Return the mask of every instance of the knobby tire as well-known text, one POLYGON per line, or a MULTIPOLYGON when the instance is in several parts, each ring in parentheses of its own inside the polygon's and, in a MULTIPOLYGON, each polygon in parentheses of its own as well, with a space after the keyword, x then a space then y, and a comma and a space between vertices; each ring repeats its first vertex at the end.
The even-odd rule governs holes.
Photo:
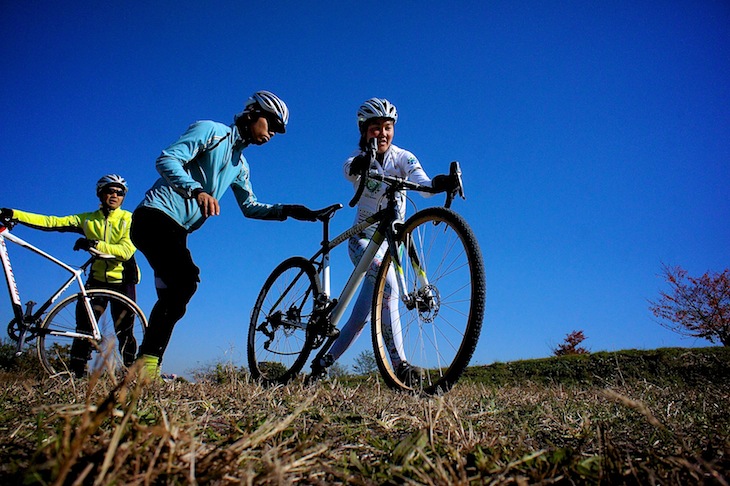
POLYGON ((389 271, 394 276, 392 255, 389 251, 383 260, 375 284, 372 314, 372 340, 378 368, 386 383, 390 388, 432 394, 445 393, 455 384, 469 363, 478 341, 482 325, 486 295, 486 285, 483 258, 475 235, 463 218, 452 210, 441 207, 432 207, 418 212, 408 219, 398 233, 398 257, 403 269, 409 295, 420 295, 421 303, 410 310, 398 299, 386 299, 386 277, 389 271), (417 278, 419 272, 407 250, 410 246, 415 252, 418 262, 428 281, 427 289, 423 289, 417 278), (411 373, 397 367, 404 357, 411 367, 411 373), (400 330, 390 325, 394 313, 400 322, 400 330), (393 336, 399 336, 403 346, 396 346, 398 338, 393 336))
POLYGON ((321 293, 320 279, 313 264, 302 257, 292 257, 279 264, 267 279, 258 297, 252 312, 249 328, 247 351, 249 368, 252 378, 259 379, 266 384, 287 383, 298 376, 305 364, 313 348, 312 336, 307 330, 314 310, 317 296, 321 293))

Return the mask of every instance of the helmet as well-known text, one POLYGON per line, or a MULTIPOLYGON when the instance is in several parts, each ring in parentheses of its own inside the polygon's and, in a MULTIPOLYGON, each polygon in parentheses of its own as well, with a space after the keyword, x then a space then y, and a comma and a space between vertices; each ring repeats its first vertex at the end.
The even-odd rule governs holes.
POLYGON ((104 188, 110 185, 115 185, 121 187, 126 192, 128 191, 128 187, 125 179, 119 175, 115 174, 109 174, 102 177, 97 181, 96 186, 97 192, 97 196, 100 196, 104 188))
POLYGON ((386 99, 372 98, 364 102, 359 108, 357 113, 358 127, 362 130, 366 121, 373 118, 385 118, 392 119, 394 123, 397 122, 398 115, 396 107, 386 99))
POLYGON ((254 93, 246 102, 242 114, 249 113, 261 113, 262 111, 275 115, 275 126, 271 127, 274 132, 285 133, 286 126, 289 118, 289 111, 287 105, 279 98, 274 94, 268 91, 262 90, 254 93))

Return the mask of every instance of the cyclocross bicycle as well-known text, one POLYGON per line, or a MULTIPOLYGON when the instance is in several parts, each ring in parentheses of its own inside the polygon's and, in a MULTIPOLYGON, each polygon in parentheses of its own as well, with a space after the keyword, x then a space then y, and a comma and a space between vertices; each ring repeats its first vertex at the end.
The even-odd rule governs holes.
POLYGON ((464 197, 459 162, 452 162, 450 172, 456 187, 447 194, 445 207, 432 207, 417 212, 404 222, 399 219, 396 198, 400 191, 413 190, 435 193, 434 189, 396 177, 384 176, 366 168, 360 179, 360 185, 349 206, 356 206, 368 177, 387 184, 385 207, 365 220, 329 240, 329 222, 342 205, 336 204, 317 211, 317 219, 323 223, 323 238, 320 249, 310 258, 292 257, 279 264, 265 282, 252 311, 247 348, 250 374, 268 384, 286 383, 299 376, 312 351, 319 349, 312 362, 313 366, 327 356, 327 352, 339 334, 337 327, 381 245, 389 246, 376 279, 371 314, 371 335, 377 366, 386 384, 393 389, 416 391, 431 394, 446 392, 455 384, 471 359, 481 331, 486 295, 485 275, 482 256, 475 235, 462 217, 449 208, 456 194, 464 197), (330 298, 330 251, 371 225, 377 225, 377 230, 338 298, 330 298), (415 373, 401 374, 398 364, 406 361, 415 373), (392 289, 385 283, 395 277, 398 289, 392 289))
MULTIPOLYGON (((103 368, 115 372, 123 368, 123 360, 119 350, 124 349, 129 343, 117 341, 117 330, 126 341, 130 340, 128 330, 131 326, 135 341, 139 342, 147 326, 147 319, 136 303, 125 295, 111 290, 101 289, 86 289, 81 278, 95 259, 114 259, 111 255, 102 254, 93 249, 89 250, 92 257, 77 269, 69 265, 11 233, 13 222, 1 221, 0 226, 0 258, 8 287, 14 317, 8 325, 8 335, 16 344, 16 357, 27 350, 30 343, 35 339, 38 356, 44 368, 52 377, 67 378, 72 376, 70 365, 70 350, 75 339, 88 341, 91 345, 92 356, 89 362, 89 373, 103 368), (68 271, 72 275, 49 298, 34 311, 35 302, 29 301, 23 309, 19 290, 14 275, 7 247, 6 240, 25 248, 68 271), (54 304, 75 282, 79 288, 77 292, 54 304)), ((129 345, 136 347, 136 342, 129 345)))

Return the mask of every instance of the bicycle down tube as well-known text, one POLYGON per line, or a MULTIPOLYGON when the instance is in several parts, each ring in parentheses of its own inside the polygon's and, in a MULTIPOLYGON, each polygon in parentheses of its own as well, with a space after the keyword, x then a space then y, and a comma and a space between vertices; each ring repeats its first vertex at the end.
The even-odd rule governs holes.
MULTIPOLYGON (((374 259, 376 254, 382 245, 387 242, 389 251, 397 252, 392 227, 401 220, 394 216, 392 208, 386 207, 342 233, 330 241, 324 240, 322 249, 309 260, 314 263, 317 257, 322 256, 321 268, 323 291, 328 299, 331 298, 329 276, 329 251, 374 224, 379 224, 367 246, 358 264, 350 275, 335 305, 329 313, 331 329, 337 327, 374 259)), ((405 278, 397 258, 393 260, 396 268, 397 282, 401 295, 407 295, 405 278)), ((323 357, 337 338, 336 334, 330 337, 317 355, 315 359, 323 357)), ((417 256, 413 255, 416 261, 417 256)))
POLYGON ((331 362, 325 357, 339 336, 341 321, 380 252, 384 252, 374 284, 371 312, 371 337, 378 369, 387 386, 394 389, 432 394, 448 391, 460 377, 473 355, 482 326, 486 288, 483 258, 475 235, 464 219, 448 207, 455 196, 464 198, 458 162, 452 162, 450 172, 454 186, 448 192, 445 207, 431 207, 418 211, 404 221, 400 214, 397 193, 409 190, 437 193, 432 189, 402 178, 382 175, 371 171, 360 177, 370 177, 388 185, 384 198, 387 204, 374 214, 329 240, 329 224, 341 203, 317 211, 317 219, 323 223, 323 238, 319 248, 311 258, 291 257, 281 262, 266 279, 252 311, 247 343, 249 368, 252 376, 269 384, 286 383, 296 378, 306 363, 311 362, 312 374, 304 381, 316 380, 331 362), (374 230, 358 262, 338 295, 332 295, 330 276, 330 251, 367 229, 374 230), (314 360, 309 354, 316 350, 314 360))

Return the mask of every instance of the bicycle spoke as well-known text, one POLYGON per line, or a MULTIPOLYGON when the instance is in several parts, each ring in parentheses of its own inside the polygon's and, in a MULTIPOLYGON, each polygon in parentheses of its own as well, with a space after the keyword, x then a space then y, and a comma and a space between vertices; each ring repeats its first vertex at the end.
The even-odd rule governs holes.
POLYGON ((264 285, 252 313, 247 347, 250 372, 254 378, 259 378, 268 383, 284 383, 295 377, 302 368, 311 350, 307 328, 312 319, 316 298, 319 294, 319 281, 313 266, 308 261, 301 258, 294 258, 284 262, 274 270, 264 285))
POLYGON ((136 355, 137 343, 141 341, 147 325, 146 319, 137 305, 127 297, 116 292, 103 289, 88 289, 87 294, 93 303, 92 307, 101 337, 98 341, 94 339, 91 327, 91 320, 87 313, 81 294, 71 296, 62 301, 50 311, 43 322, 37 345, 39 356, 45 368, 52 376, 65 377, 73 374, 80 376, 85 368, 90 373, 109 371, 113 373, 123 372, 126 367, 132 364, 136 355), (79 338, 78 333, 87 334, 87 338, 79 338))
POLYGON ((409 305, 400 304, 392 317, 387 313, 385 280, 388 267, 395 265, 390 256, 384 260, 377 280, 373 309, 373 342, 379 367, 388 385, 395 388, 418 389, 430 394, 448 390, 456 381, 468 364, 480 334, 485 290, 482 260, 473 234, 461 217, 452 211, 441 208, 431 208, 416 214, 405 223, 402 232, 402 242, 409 248, 400 262, 408 293, 405 300, 409 305), (419 369, 419 379, 414 382, 411 375, 399 376, 399 369, 404 367, 403 362, 409 363, 407 369, 419 369), (388 344, 387 340, 390 335, 398 335, 402 343, 399 350, 395 342, 388 344))

